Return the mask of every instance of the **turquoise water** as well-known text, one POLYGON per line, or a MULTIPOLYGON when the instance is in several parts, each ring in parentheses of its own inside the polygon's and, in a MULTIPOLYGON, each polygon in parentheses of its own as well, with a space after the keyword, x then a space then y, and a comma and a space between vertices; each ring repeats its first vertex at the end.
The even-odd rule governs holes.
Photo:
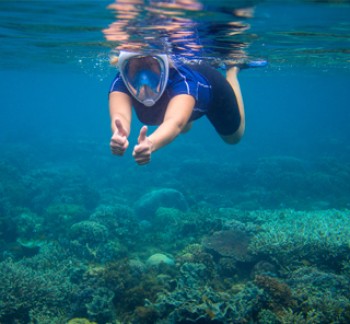
MULTIPOLYGON (((74 318, 81 318, 100 323, 337 323, 348 323, 350 318, 349 269, 350 148, 349 107, 350 61, 349 57, 350 1, 188 1, 176 6, 149 4, 150 8, 134 3, 132 8, 109 8, 110 1, 0 1, 1 36, 0 203, 0 323, 65 323, 74 318), (169 23, 169 16, 176 17, 186 32, 194 27, 201 46, 200 56, 214 64, 244 59, 265 58, 270 63, 266 68, 243 70, 239 76, 245 103, 247 128, 243 139, 238 145, 228 146, 222 142, 205 118, 196 122, 192 130, 152 156, 152 163, 142 167, 136 166, 130 152, 122 158, 113 157, 109 152, 110 128, 108 109, 108 89, 116 71, 109 63, 109 55, 126 45, 144 43, 156 45, 162 35, 158 27, 169 23), (114 30, 114 40, 106 40, 106 30, 115 22, 124 23, 122 31, 133 36, 124 41, 114 30), (149 8, 158 10, 163 18, 150 25, 154 17, 149 8)), ((132 146, 136 141, 141 124, 134 117, 130 142, 132 146)))

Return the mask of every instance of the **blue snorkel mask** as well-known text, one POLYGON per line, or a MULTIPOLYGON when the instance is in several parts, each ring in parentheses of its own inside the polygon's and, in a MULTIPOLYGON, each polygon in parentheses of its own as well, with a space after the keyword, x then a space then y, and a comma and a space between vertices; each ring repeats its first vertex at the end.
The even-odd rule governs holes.
POLYGON ((139 53, 125 52, 121 52, 118 61, 118 67, 124 82, 131 95, 142 104, 149 107, 154 105, 162 95, 166 87, 168 79, 169 67, 168 57, 164 54, 158 55, 144 55, 139 53))

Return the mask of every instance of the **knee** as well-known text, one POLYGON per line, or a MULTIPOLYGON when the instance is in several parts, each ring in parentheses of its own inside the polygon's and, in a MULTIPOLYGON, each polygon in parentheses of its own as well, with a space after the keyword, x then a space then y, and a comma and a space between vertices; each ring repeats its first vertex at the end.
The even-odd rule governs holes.
POLYGON ((239 128, 236 132, 231 135, 220 135, 222 139, 223 139, 225 143, 232 145, 238 144, 241 140, 244 134, 244 130, 243 128, 239 128))
POLYGON ((222 138, 226 144, 234 145, 239 143, 242 137, 235 136, 233 135, 229 135, 227 136, 221 135, 222 138))

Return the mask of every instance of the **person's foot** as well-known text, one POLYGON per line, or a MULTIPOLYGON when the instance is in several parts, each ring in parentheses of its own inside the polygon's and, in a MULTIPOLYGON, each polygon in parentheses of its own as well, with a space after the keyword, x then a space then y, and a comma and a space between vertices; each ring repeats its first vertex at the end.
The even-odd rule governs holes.
MULTIPOLYGON (((234 64, 232 65, 235 66, 240 70, 245 69, 256 68, 260 68, 265 67, 268 65, 268 61, 264 59, 256 59, 252 60, 248 60, 234 64)), ((228 68, 232 67, 233 66, 228 66, 228 68)))
MULTIPOLYGON (((234 67, 235 67, 239 70, 245 69, 256 68, 260 68, 265 67, 268 65, 268 61, 264 59, 260 59, 248 60, 249 59, 235 62, 231 62, 227 61, 223 63, 226 71, 230 70, 234 67)), ((223 67, 223 66, 221 67, 222 69, 223 67)))
POLYGON ((268 65, 268 61, 264 59, 258 59, 254 60, 251 60, 244 62, 241 64, 239 66, 240 69, 254 68, 258 68, 265 67, 268 65))

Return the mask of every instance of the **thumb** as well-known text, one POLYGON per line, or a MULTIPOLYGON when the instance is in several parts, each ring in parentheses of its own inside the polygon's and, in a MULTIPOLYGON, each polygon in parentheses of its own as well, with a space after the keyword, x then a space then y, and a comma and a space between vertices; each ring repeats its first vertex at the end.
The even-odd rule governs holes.
POLYGON ((116 130, 121 136, 125 136, 125 132, 126 133, 120 120, 121 119, 116 119, 115 122, 116 130))
POLYGON ((146 140, 148 128, 147 126, 143 126, 140 131, 139 137, 138 138, 138 142, 139 144, 144 141, 146 140))

